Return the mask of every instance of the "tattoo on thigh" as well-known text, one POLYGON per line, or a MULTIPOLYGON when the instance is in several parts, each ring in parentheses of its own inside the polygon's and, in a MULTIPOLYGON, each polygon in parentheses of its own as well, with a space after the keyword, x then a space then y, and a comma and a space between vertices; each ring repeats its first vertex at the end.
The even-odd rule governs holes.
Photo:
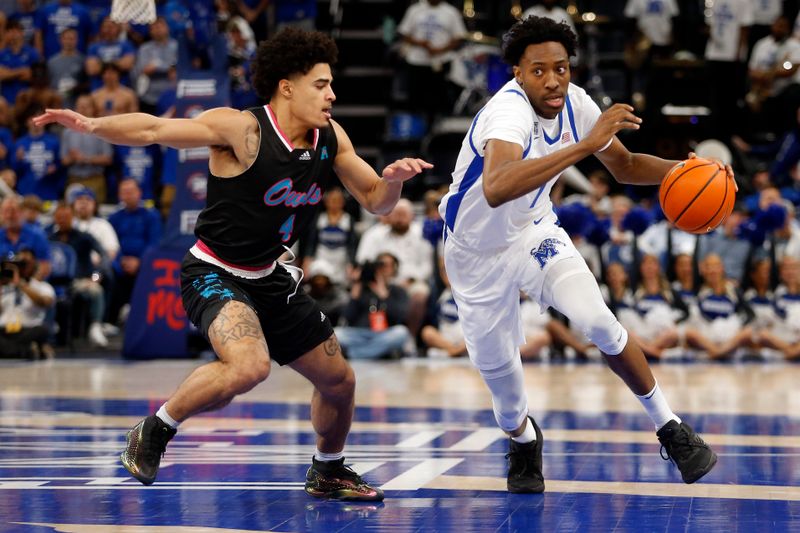
POLYGON ((331 357, 335 356, 340 349, 339 344, 334 334, 323 343, 324 350, 327 356, 331 357))
POLYGON ((221 346, 225 346, 227 343, 239 341, 246 338, 255 339, 260 339, 265 342, 258 318, 252 308, 241 302, 235 301, 231 301, 226 305, 213 321, 209 329, 209 337, 212 341, 216 340, 221 346))

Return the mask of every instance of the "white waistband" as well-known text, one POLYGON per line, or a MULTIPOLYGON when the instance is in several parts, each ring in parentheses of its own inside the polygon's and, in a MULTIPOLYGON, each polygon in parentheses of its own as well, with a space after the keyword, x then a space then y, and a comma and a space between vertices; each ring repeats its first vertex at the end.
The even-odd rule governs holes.
POLYGON ((221 268, 227 272, 241 278, 248 279, 259 279, 270 275, 275 269, 277 262, 264 269, 254 271, 237 268, 226 264, 214 257, 200 250, 198 246, 194 245, 190 249, 191 254, 198 259, 221 268))

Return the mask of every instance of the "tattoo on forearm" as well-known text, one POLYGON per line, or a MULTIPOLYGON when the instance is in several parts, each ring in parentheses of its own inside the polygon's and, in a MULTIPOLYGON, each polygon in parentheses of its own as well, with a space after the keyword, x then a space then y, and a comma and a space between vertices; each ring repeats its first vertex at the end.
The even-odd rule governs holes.
POLYGON ((225 306, 212 323, 209 329, 209 336, 210 340, 218 342, 221 346, 247 338, 264 340, 263 333, 261 329, 259 321, 254 311, 248 306, 240 302, 232 301, 225 306))
POLYGON ((340 349, 339 344, 334 334, 332 336, 323 343, 323 347, 325 352, 327 356, 332 357, 338 353, 340 349))

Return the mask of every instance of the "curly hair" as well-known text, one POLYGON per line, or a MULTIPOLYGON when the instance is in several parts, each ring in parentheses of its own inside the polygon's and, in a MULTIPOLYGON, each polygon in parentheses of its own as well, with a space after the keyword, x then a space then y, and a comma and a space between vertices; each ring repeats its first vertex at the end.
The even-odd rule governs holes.
POLYGON ((502 51, 504 61, 511 66, 517 66, 527 47, 532 44, 539 44, 547 42, 557 42, 562 44, 570 57, 576 56, 577 46, 577 37, 567 24, 563 22, 556 22, 548 18, 530 16, 525 19, 515 23, 507 33, 503 36, 502 51))
POLYGON ((253 85, 258 95, 269 102, 277 89, 280 80, 285 79, 294 74, 305 75, 318 63, 325 63, 332 66, 337 62, 338 50, 337 45, 331 37, 323 33, 315 31, 306 31, 296 28, 288 27, 269 39, 262 42, 257 50, 253 66, 253 85))

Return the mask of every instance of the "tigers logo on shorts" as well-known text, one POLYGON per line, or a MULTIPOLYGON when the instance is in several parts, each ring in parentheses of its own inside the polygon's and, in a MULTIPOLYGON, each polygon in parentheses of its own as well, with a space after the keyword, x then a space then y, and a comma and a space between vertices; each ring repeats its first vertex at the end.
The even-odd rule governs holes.
POLYGON ((555 245, 565 245, 565 243, 555 238, 547 238, 540 243, 539 247, 530 251, 530 255, 537 261, 542 270, 546 265, 548 260, 558 254, 559 252, 555 245))

